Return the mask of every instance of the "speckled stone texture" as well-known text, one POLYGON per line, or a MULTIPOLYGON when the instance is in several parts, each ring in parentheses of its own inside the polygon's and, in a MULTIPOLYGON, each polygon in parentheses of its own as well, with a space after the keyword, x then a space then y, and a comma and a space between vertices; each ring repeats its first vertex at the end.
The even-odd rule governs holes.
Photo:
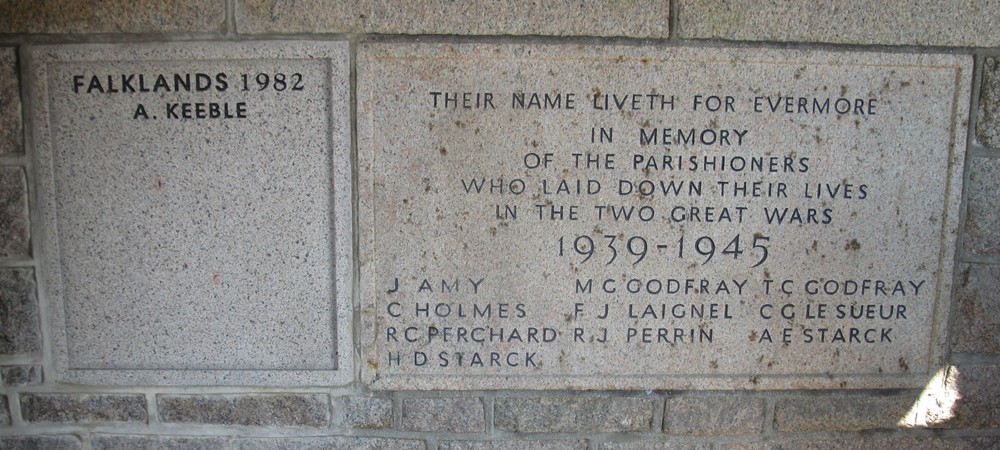
MULTIPOLYGON (((0 155, 8 153, 22 152, 22 113, 15 50, 9 47, 0 47, 0 155)), ((0 17, 4 17, 1 12, 0 17)))
POLYGON ((683 38, 764 41, 819 42, 859 44, 958 46, 992 47, 1000 44, 1000 36, 993 32, 1000 21, 1000 10, 995 2, 972 0, 895 0, 888 2, 871 2, 864 0, 845 0, 833 2, 817 2, 809 0, 775 1, 735 0, 722 1, 704 0, 674 0, 678 2, 677 35, 683 38))
POLYGON ((308 438, 271 438, 245 439, 241 440, 241 450, 317 450, 340 449, 367 450, 424 450, 426 446, 423 440, 371 437, 312 437, 308 438))
POLYGON ((0 7, 0 33, 170 33, 193 32, 217 32, 223 29, 225 14, 225 2, 214 0, 183 0, 169 1, 147 0, 117 0, 89 2, 84 6, 76 2, 63 0, 15 0, 4 2, 0 7))
POLYGON ((1000 150, 1000 58, 994 57, 985 58, 982 75, 982 84, 980 93, 978 119, 976 126, 976 135, 979 142, 985 146, 1000 150))
POLYGON ((711 444, 703 443, 655 442, 654 440, 649 442, 634 442, 612 443, 604 443, 598 448, 601 450, 709 450, 712 448, 711 444))
POLYGON ((340 417, 334 421, 338 421, 345 426, 356 429, 382 429, 391 428, 393 424, 392 409, 392 402, 389 398, 367 397, 338 397, 333 400, 333 414, 340 417))
POLYGON ((30 255, 30 234, 29 215, 27 201, 27 184, 22 167, 8 167, 0 166, 0 257, 22 257, 30 255))
POLYGON ((401 429, 409 431, 462 433, 463 432, 481 432, 486 430, 484 405, 482 399, 478 398, 409 398, 402 401, 402 420, 401 429))
POLYGON ((44 234, 47 299, 53 301, 54 379, 90 383, 313 385, 342 384, 351 380, 351 198, 348 111, 348 50, 345 42, 276 41, 33 47, 34 96, 39 178, 38 195, 44 234))
POLYGON ((0 436, 0 449, 5 450, 80 450, 84 448, 81 441, 77 438, 73 436, 0 436))
POLYGON ((536 432, 626 432, 647 431, 652 428, 653 411, 657 403, 654 399, 607 397, 586 397, 574 398, 552 397, 534 397, 532 398, 498 398, 494 405, 495 426, 498 430, 527 433, 536 432))
POLYGON ((860 431, 898 428, 900 420, 905 417, 917 398, 917 392, 907 392, 903 394, 876 395, 860 394, 850 394, 831 396, 780 398, 776 400, 775 406, 774 429, 783 432, 848 431, 860 431))
POLYGON ((967 193, 967 208, 963 239, 963 246, 965 251, 975 255, 986 256, 995 256, 1000 255, 1000 158, 972 158, 966 163, 970 166, 967 193))
POLYGON ((0 268, 0 354, 16 354, 33 353, 41 350, 41 339, 34 270, 25 268, 0 268))
POLYGON ((10 386, 25 386, 39 384, 42 382, 42 366, 5 366, 0 369, 0 375, 3 385, 10 386))
POLYGON ((506 0, 498 1, 479 0, 455 2, 445 0, 413 1, 366 0, 360 1, 338 0, 237 0, 236 9, 237 25, 241 31, 249 33, 349 32, 356 33, 411 34, 520 35, 541 35, 570 36, 579 35, 666 38, 669 31, 669 2, 652 0, 621 2, 602 0, 586 2, 506 0))
POLYGON ((46 393, 21 393, 20 398, 22 418, 27 422, 36 423, 95 424, 116 423, 146 423, 147 419, 145 395, 139 394, 68 394, 46 393))
POLYGON ((807 438, 789 439, 777 439, 764 442, 730 443, 720 443, 716 448, 720 450, 868 450, 895 450, 899 449, 916 450, 977 450, 996 447, 1000 442, 997 437, 983 437, 949 438, 890 436, 886 437, 874 436, 866 436, 857 438, 841 439, 807 438))
POLYGON ((517 450, 522 449, 545 450, 585 450, 589 447, 587 441, 583 440, 500 440, 496 441, 451 441, 441 442, 438 447, 439 450, 517 450))
POLYGON ((8 399, 6 395, 0 395, 0 426, 4 426, 9 425, 11 421, 9 408, 8 403, 9 403, 8 399))
POLYGON ((311 427, 323 427, 330 423, 330 400, 328 395, 314 394, 284 394, 176 395, 163 394, 157 396, 157 405, 160 421, 175 423, 190 423, 274 427, 290 426, 311 427))
POLYGON ((956 317, 953 329, 953 351, 958 352, 989 353, 1000 353, 1000 336, 997 332, 1000 328, 1000 265, 968 264, 962 266, 958 272, 958 288, 956 294, 957 301, 955 313, 956 317))
POLYGON ((960 428, 983 429, 996 428, 1000 427, 1000 367, 996 366, 976 365, 960 365, 952 369, 958 374, 951 374, 948 379, 950 388, 955 390, 960 398, 949 408, 949 417, 945 417, 930 425, 935 428, 943 428, 956 429, 960 428))
POLYGON ((200 437, 166 436, 162 437, 152 436, 117 435, 96 435, 91 440, 91 449, 96 450, 130 450, 134 449, 151 450, 227 450, 232 448, 228 439, 219 437, 200 437))
POLYGON ((359 255, 361 280, 363 379, 379 389, 847 389, 921 386, 947 350, 946 334, 959 212, 973 61, 970 55, 586 45, 362 43, 358 50, 359 255), (598 137, 599 127, 614 137, 598 137))
POLYGON ((761 433, 764 425, 764 399, 759 397, 750 397, 730 395, 722 396, 691 395, 667 398, 664 416, 664 433, 676 435, 724 435, 761 433))

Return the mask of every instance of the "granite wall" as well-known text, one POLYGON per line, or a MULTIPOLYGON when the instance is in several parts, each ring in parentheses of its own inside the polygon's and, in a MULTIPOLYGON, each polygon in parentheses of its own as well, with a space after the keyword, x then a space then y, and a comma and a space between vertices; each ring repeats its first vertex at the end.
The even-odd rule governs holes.
POLYGON ((62 0, 12 1, 0 3, 0 419, 0 448, 195 448, 204 449, 311 448, 546 449, 1000 448, 1000 31, 1000 3, 994 0, 790 1, 637 0, 624 2, 440 1, 208 0, 71 2, 62 0), (948 364, 924 389, 713 391, 370 391, 360 382, 338 387, 256 387, 116 385, 101 386, 66 384, 51 377, 52 341, 36 279, 47 270, 38 256, 35 174, 28 116, 31 82, 27 59, 33 46, 77 43, 272 40, 292 38, 349 41, 353 56, 360 41, 501 42, 603 44, 933 52, 970 55, 975 59, 959 244, 957 250, 948 364))

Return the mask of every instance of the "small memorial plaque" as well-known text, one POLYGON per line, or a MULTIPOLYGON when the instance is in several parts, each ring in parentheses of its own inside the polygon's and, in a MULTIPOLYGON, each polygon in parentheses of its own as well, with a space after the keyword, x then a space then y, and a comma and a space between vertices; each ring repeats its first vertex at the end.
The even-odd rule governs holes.
POLYGON ((35 48, 32 54, 34 124, 43 230, 44 291, 53 334, 58 379, 81 383, 226 384, 340 384, 353 380, 351 340, 351 183, 349 155, 349 59, 347 43, 277 42, 190 44, 102 45, 35 48))
POLYGON ((958 216, 972 63, 971 56, 743 49, 620 47, 563 45, 362 44, 358 64, 359 193, 363 379, 378 389, 878 388, 922 385, 943 359, 958 216))

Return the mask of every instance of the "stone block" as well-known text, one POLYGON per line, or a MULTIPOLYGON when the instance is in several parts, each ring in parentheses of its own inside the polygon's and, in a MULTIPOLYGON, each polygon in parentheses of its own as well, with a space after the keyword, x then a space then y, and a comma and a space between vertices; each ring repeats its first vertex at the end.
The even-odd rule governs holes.
POLYGON ((898 449, 919 450, 976 450, 988 448, 995 448, 998 442, 997 437, 967 438, 916 437, 901 435, 885 435, 883 436, 872 436, 856 437, 849 439, 830 439, 818 438, 780 439, 764 442, 722 443, 715 447, 719 450, 872 450, 894 450, 898 449))
POLYGON ((677 35, 682 38, 796 42, 821 42, 851 44, 915 45, 973 47, 990 47, 1000 45, 1000 36, 992 32, 1000 19, 1000 9, 991 3, 974 0, 897 0, 888 5, 860 0, 825 2, 798 0, 779 2, 761 2, 753 0, 732 0, 723 2, 710 0, 676 0, 678 4, 677 21, 677 35))
POLYGON ((607 0, 588 2, 534 2, 522 0, 451 2, 446 0, 412 1, 365 0, 361 1, 287 0, 238 0, 236 7, 237 24, 240 31, 246 33, 298 33, 311 32, 336 33, 426 34, 486 35, 625 36, 645 38, 664 38, 668 36, 669 1, 641 0, 624 3, 607 0))
POLYGON ((0 436, 0 450, 81 450, 84 448, 81 441, 74 436, 0 436))
POLYGON ((729 395, 717 396, 691 395, 667 398, 664 416, 664 433, 680 435, 715 435, 756 434, 764 430, 764 398, 729 395))
POLYGON ((978 140, 982 145, 996 149, 1000 149, 1000 57, 990 57, 985 59, 982 75, 982 82, 979 102, 978 121, 976 125, 976 135, 978 140))
POLYGON ((333 408, 334 414, 342 414, 342 422, 344 426, 355 429, 384 429, 393 427, 392 400, 387 398, 369 397, 339 397, 334 399, 333 408))
POLYGON ((362 379, 377 389, 852 389, 921 386, 946 352, 953 258, 960 221, 961 188, 973 64, 972 55, 685 47, 370 42, 358 47, 358 223, 362 318, 362 379))
POLYGON ((173 436, 149 436, 127 435, 96 435, 91 438, 91 449, 96 450, 205 450, 230 450, 228 439, 219 437, 195 437, 173 436))
POLYGON ((0 425, 6 426, 11 424, 11 420, 9 408, 9 404, 7 396, 0 394, 0 425))
POLYGON ((146 403, 145 396, 141 394, 68 394, 46 393, 20 393, 21 415, 26 422, 35 423, 95 424, 110 423, 145 423, 147 419, 146 403))
POLYGON ((84 6, 71 1, 59 0, 16 0, 5 2, 0 8, 0 33, 203 33, 220 32, 224 29, 225 2, 216 0, 180 0, 174 1, 138 0, 114 0, 88 3, 84 6))
POLYGON ((160 421, 170 423, 187 423, 275 427, 324 427, 330 423, 330 400, 327 394, 279 394, 183 395, 162 394, 157 396, 157 404, 160 421))
POLYGON ((947 389, 952 390, 957 393, 957 400, 945 407, 934 421, 928 425, 934 428, 948 428, 952 429, 963 428, 986 429, 1000 427, 1000 367, 988 365, 963 365, 951 368, 952 373, 947 377, 947 389))
POLYGON ((39 351, 41 347, 40 325, 39 321, 34 270, 26 268, 0 268, 0 354, 16 354, 33 353, 39 351))
POLYGON ((408 398, 403 400, 402 407, 402 420, 401 429, 409 431, 436 432, 449 432, 453 433, 468 432, 481 432, 486 430, 484 403, 481 398, 408 398))
POLYGON ((270 41, 40 46, 32 47, 34 135, 37 139, 38 208, 43 238, 46 298, 52 301, 53 379, 84 384, 339 385, 352 381, 351 198, 348 43, 321 41, 270 41))
POLYGON ((1000 158, 972 158, 966 163, 970 165, 967 192, 967 210, 964 230, 963 247, 965 251, 971 254, 982 256, 995 256, 1000 255, 1000 158))
POLYGON ((0 257, 22 257, 30 255, 30 232, 27 193, 27 185, 23 169, 19 167, 0 167, 0 257))
POLYGON ((603 443, 599 448, 602 450, 708 450, 712 448, 710 443, 689 443, 667 442, 623 442, 621 443, 603 443))
POLYGON ((438 446, 439 450, 517 450, 521 449, 544 450, 586 450, 588 446, 587 440, 518 440, 510 439, 501 441, 449 441, 441 442, 438 446))
POLYGON ((957 303, 956 318, 954 323, 952 344, 954 352, 993 353, 1000 353, 1000 335, 996 332, 1000 327, 1000 265, 965 264, 961 267, 958 274, 957 303))
POLYGON ((774 429, 783 432, 852 431, 882 430, 898 428, 900 420, 904 418, 912 407, 918 396, 918 392, 907 392, 900 394, 882 395, 860 394, 832 394, 783 398, 776 399, 774 417, 774 429))
POLYGON ((318 450, 341 449, 364 450, 423 450, 427 448, 423 440, 370 437, 337 437, 281 438, 268 438, 246 439, 241 440, 241 450, 318 450))
POLYGON ((0 375, 3 385, 10 386, 23 386, 40 384, 42 381, 42 366, 5 366, 0 369, 0 375))
POLYGON ((495 426, 498 430, 523 433, 538 432, 636 432, 652 430, 652 421, 654 410, 662 405, 658 400, 649 398, 603 397, 534 397, 530 398, 498 398, 494 404, 495 426))
MULTIPOLYGON (((0 154, 17 153, 22 151, 22 113, 19 78, 17 71, 17 58, 14 48, 0 48, 0 154)), ((2 11, 4 7, 0 5, 0 17, 5 17, 2 11)), ((0 27, 5 19, 0 18, 0 27)), ((14 17, 21 17, 18 12, 14 17)))

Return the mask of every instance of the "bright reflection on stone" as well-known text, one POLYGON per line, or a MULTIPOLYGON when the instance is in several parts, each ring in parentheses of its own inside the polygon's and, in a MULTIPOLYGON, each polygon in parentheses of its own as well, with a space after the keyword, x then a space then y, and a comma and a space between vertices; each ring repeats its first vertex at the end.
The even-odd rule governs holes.
POLYGON ((904 427, 925 427, 943 423, 953 418, 954 414, 953 410, 957 402, 961 397, 957 387, 960 374, 958 368, 954 366, 944 366, 930 380, 907 414, 897 424, 904 427))

